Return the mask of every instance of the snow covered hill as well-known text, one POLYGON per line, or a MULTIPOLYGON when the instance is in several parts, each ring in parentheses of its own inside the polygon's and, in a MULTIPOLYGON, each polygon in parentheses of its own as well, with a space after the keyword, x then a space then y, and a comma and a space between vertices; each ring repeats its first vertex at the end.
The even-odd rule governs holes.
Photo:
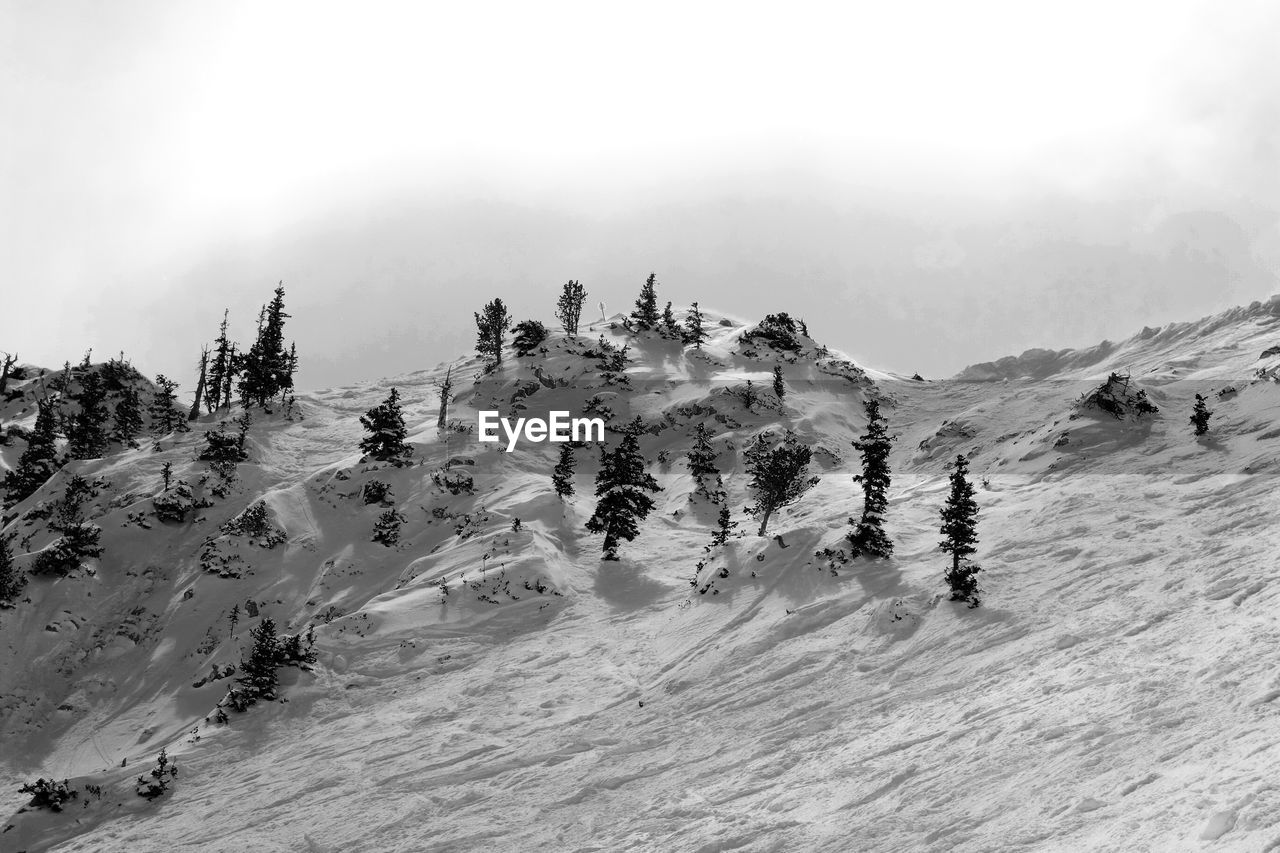
MULTIPOLYGON (((1037 352, 967 369, 955 381, 921 382, 862 367, 802 336, 796 353, 743 339, 752 324, 708 312, 713 337, 701 351, 605 321, 486 375, 476 358, 363 385, 298 395, 295 413, 256 416, 235 481, 224 488, 196 456, 217 415, 161 442, 70 465, 14 511, 5 531, 24 566, 54 538, 40 512, 77 473, 98 484, 89 515, 102 529, 103 555, 62 579, 33 578, 14 610, 0 610, 0 780, 0 849, 285 851, 490 850, 1280 850, 1280 657, 1277 454, 1280 449, 1280 350, 1280 300, 1085 351, 1037 352), (601 562, 600 537, 586 533, 598 454, 579 450, 574 495, 561 502, 550 487, 557 446, 525 443, 508 453, 465 432, 480 408, 516 412, 604 412, 615 426, 638 414, 645 426, 640 447, 664 491, 619 562, 601 562), (898 548, 891 561, 842 560, 838 553, 862 499, 851 441, 863 433, 865 398, 879 398, 896 439, 887 528, 898 548), (284 669, 283 698, 218 721, 215 710, 230 680, 213 676, 248 653, 249 631, 266 614, 290 634, 314 627, 318 660, 312 672, 284 669), (740 449, 760 429, 788 427, 813 448, 818 484, 755 536, 740 449), (982 608, 946 601, 937 520, 955 454, 970 454, 978 489, 982 608), (698 422, 714 429, 737 534, 708 551, 716 510, 693 492, 683 457, 698 422), (407 467, 361 460, 361 417, 395 386, 401 395, 415 457, 407 467), (1079 402, 1113 371, 1127 372, 1160 412, 1120 419, 1079 402), (81 792, 60 813, 28 809, 18 786, 39 776, 66 779, 81 792), (194 509, 179 523, 153 515, 165 463, 191 486, 194 509), (170 794, 143 801, 132 788, 163 746, 181 770, 170 794), (588 352, 600 338, 631 347, 627 384, 609 384, 588 352), (452 369, 454 429, 437 430, 437 386, 452 369), (1187 421, 1196 392, 1215 410, 1208 437, 1196 440, 1187 421), (404 518, 395 546, 371 541, 375 521, 391 508, 404 518), (261 500, 269 529, 250 532, 235 520, 261 500), (775 364, 782 366, 787 392, 780 404, 769 389, 775 364), (372 480, 390 486, 386 500, 363 502, 372 480), (761 395, 749 408, 741 397, 748 379, 761 395)), ((22 441, 3 450, 11 467, 22 441)))

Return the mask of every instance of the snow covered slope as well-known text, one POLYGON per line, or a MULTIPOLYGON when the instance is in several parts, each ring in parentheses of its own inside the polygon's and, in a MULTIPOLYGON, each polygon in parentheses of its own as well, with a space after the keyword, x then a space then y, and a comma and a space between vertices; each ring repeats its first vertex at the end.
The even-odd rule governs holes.
POLYGON ((974 381, 1010 379, 1082 379, 1103 378, 1111 371, 1130 372, 1146 381, 1236 378, 1252 375, 1258 368, 1276 369, 1280 364, 1280 294, 1265 301, 1234 309, 1194 322, 1175 323, 1155 328, 1147 327, 1134 336, 1118 344, 1107 341, 1087 349, 1055 351, 1034 348, 1018 356, 970 366, 955 378, 974 381))
MULTIPOLYGON (((726 318, 703 351, 599 326, 472 382, 480 363, 457 361, 453 419, 474 424, 476 410, 601 409, 645 420, 641 447, 664 491, 619 563, 600 562, 600 538, 586 533, 596 454, 580 451, 575 496, 560 502, 549 484, 556 446, 524 444, 511 453, 435 425, 438 368, 365 385, 299 395, 300 418, 259 417, 228 497, 210 497, 198 432, 73 466, 17 510, 24 513, 54 496, 72 471, 102 479, 96 522, 103 527, 104 556, 68 579, 33 580, 17 609, 0 612, 0 786, 3 850, 975 850, 1280 850, 1280 668, 1277 453, 1280 448, 1280 385, 1254 373, 1276 317, 1273 302, 1134 339, 1110 351, 1000 362, 961 375, 1012 382, 918 382, 866 370, 806 340, 796 355, 744 343, 744 324, 726 318), (313 674, 287 670, 283 702, 260 705, 222 725, 208 719, 228 682, 205 677, 244 654, 255 611, 296 632, 315 624, 319 661, 313 674), (851 440, 862 432, 865 396, 880 396, 896 441, 888 529, 898 546, 892 561, 832 560, 861 504, 851 440), (787 425, 814 447, 817 485, 755 537, 739 450, 760 429, 787 425), (979 488, 983 608, 945 601, 937 527, 949 459, 969 452, 979 488), (682 455, 700 421, 714 428, 739 536, 706 552, 715 508, 693 501, 682 455), (416 456, 409 468, 360 461, 360 417, 395 385, 402 395, 416 456), (1130 368, 1161 412, 1126 420, 1077 406, 1080 394, 1115 368, 1130 368), (210 504, 179 525, 148 514, 166 460, 210 504), (103 786, 56 813, 25 811, 17 785, 41 775, 103 786), (388 482, 405 523, 395 548, 369 541, 381 504, 364 505, 360 489, 373 478, 388 482), (586 351, 600 334, 631 348, 630 388, 604 384, 586 351), (147 804, 130 783, 164 746, 182 771, 172 794, 147 804), (268 549, 220 526, 260 499, 285 541, 268 549), (1194 440, 1187 419, 1194 393, 1206 394, 1215 412, 1208 439, 1194 440), (447 465, 472 477, 473 493, 452 494, 433 480, 447 465), (750 411, 735 394, 751 378, 764 402, 750 411), (788 384, 779 406, 767 385, 780 362, 788 384)), ((51 534, 19 518, 4 529, 38 550, 51 534)))

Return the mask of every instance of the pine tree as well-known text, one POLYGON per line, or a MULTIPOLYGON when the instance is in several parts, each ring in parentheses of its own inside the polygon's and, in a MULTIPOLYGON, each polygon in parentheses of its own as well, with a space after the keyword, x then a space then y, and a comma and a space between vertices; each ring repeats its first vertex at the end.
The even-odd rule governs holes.
POLYGON ((143 422, 140 399, 136 386, 132 384, 126 384, 123 389, 114 409, 112 435, 115 440, 127 446, 136 447, 136 437, 143 431, 143 422))
POLYGON ((561 322, 565 333, 570 336, 576 336, 578 332, 582 309, 587 293, 582 285, 577 280, 569 280, 562 288, 562 292, 557 303, 556 316, 561 322))
POLYGON ((105 402, 105 391, 100 373, 86 370, 80 381, 81 389, 74 399, 80 408, 71 418, 68 430, 68 453, 71 459, 92 459, 104 456, 108 447, 107 428, 109 414, 105 402))
POLYGON ((283 333, 285 320, 291 316, 284 312, 284 289, 282 283, 275 289, 272 301, 260 311, 256 340, 248 352, 244 354, 240 363, 241 373, 239 388, 242 405, 247 408, 251 405, 257 405, 264 408, 271 399, 291 387, 292 365, 296 353, 292 355, 285 350, 283 333))
POLYGON ((477 330, 477 354, 487 360, 490 369, 497 369, 501 367, 505 332, 511 327, 510 313, 500 298, 496 298, 484 306, 483 313, 474 313, 477 330))
POLYGON ((645 469, 646 464, 639 451, 639 435, 644 427, 639 417, 624 429, 622 441, 615 450, 602 452, 600 468, 597 475, 595 493, 599 499, 595 511, 585 526, 589 532, 605 534, 603 546, 603 560, 616 561, 618 547, 621 540, 632 541, 638 533, 637 522, 645 519, 654 507, 654 501, 645 492, 655 493, 661 490, 656 481, 645 469))
POLYGON ((177 407, 176 391, 178 384, 159 373, 155 382, 156 388, 149 411, 153 435, 159 436, 165 435, 175 431, 183 432, 188 431, 187 423, 184 415, 177 407))
POLYGON ((682 339, 682 333, 679 325, 676 320, 672 311, 672 303, 668 300, 663 311, 660 326, 660 330, 663 336, 678 339, 682 339))
POLYGON ((698 307, 698 303, 694 302, 686 314, 684 342, 693 344, 695 348, 700 350, 703 342, 708 339, 708 334, 705 329, 703 316, 698 307))
POLYGON ((781 404, 785 397, 785 387, 783 373, 782 369, 780 365, 775 365, 773 369, 773 388, 775 395, 781 404))
POLYGON ((731 516, 729 508, 726 504, 722 504, 718 516, 717 523, 717 527, 712 533, 711 546, 720 546, 726 544, 733 530, 738 526, 738 522, 731 521, 731 516))
POLYGON ((720 473, 716 465, 717 452, 711 442, 715 434, 701 421, 695 428, 692 445, 686 455, 687 466, 697 485, 694 491, 690 495, 690 500, 700 494, 713 501, 717 500, 722 493, 723 483, 720 473), (708 480, 714 476, 715 487, 713 492, 708 486, 708 480))
POLYGON ((548 336, 547 328, 540 322, 535 320, 525 320, 515 325, 513 330, 514 334, 512 343, 518 357, 526 357, 533 354, 541 346, 548 336))
POLYGON ((248 700, 246 704, 252 704, 259 699, 275 700, 278 683, 277 667, 281 658, 280 644, 275 623, 269 616, 264 616, 259 623, 250 633, 252 644, 249 657, 241 661, 239 669, 241 674, 237 679, 248 700))
POLYGON ((403 515, 394 509, 388 509, 379 516, 375 524, 371 540, 387 547, 393 547, 399 542, 401 526, 406 519, 403 515))
POLYGON ((1209 420, 1213 413, 1207 409, 1205 398, 1199 394, 1195 394, 1195 402, 1190 420, 1194 427, 1194 433, 1197 437, 1205 435, 1209 429, 1209 420))
POLYGON ((238 352, 236 343, 230 343, 227 365, 227 371, 223 379, 222 398, 222 407, 229 410, 232 405, 232 396, 237 383, 236 378, 243 369, 244 357, 238 352))
POLYGON ((31 569, 34 574, 65 576, 78 567, 83 559, 100 556, 104 549, 99 544, 102 530, 99 526, 85 519, 82 508, 83 504, 93 493, 89 483, 79 475, 74 475, 69 478, 62 498, 53 506, 54 516, 50 523, 51 528, 63 534, 60 538, 37 555, 31 569))
POLYGON ((211 413, 220 408, 225 387, 231 382, 233 345, 227 336, 229 317, 229 309, 224 309, 224 317, 219 329, 219 334, 214 343, 214 348, 209 366, 207 381, 205 387, 205 397, 204 401, 207 411, 211 413))
POLYGON ((818 481, 806 476, 812 453, 809 447, 800 443, 789 429, 779 444, 773 446, 761 433, 745 452, 746 466, 750 478, 748 485, 755 494, 757 502, 747 510, 762 517, 758 535, 765 536, 769 519, 774 511, 793 502, 818 481))
POLYGON ((399 395, 397 389, 393 387, 387 399, 361 416, 360 420, 368 434, 360 443, 361 451, 375 459, 382 461, 398 461, 412 454, 412 449, 405 441, 407 431, 399 403, 399 395))
POLYGON ((574 495, 573 479, 575 466, 575 462, 572 444, 564 442, 561 446, 558 462, 553 471, 552 482, 557 496, 562 499, 574 495))
POLYGON ((60 467, 57 452, 57 408, 55 399, 37 400, 37 416, 34 428, 27 438, 28 443, 18 462, 18 466, 5 478, 6 506, 13 506, 35 493, 60 467))
POLYGON ((639 329, 644 330, 654 329, 658 327, 660 317, 657 305, 656 288, 656 273, 651 273, 642 288, 640 295, 635 303, 636 309, 630 315, 639 329))
POLYGON ((15 565, 8 541, 0 536, 0 607, 11 606, 26 585, 27 581, 25 574, 19 571, 15 565))
POLYGON ((894 545, 883 530, 883 517, 888 507, 887 494, 891 481, 888 461, 892 439, 887 432, 885 419, 881 416, 878 401, 871 397, 864 401, 868 429, 861 439, 853 442, 853 446, 861 455, 862 473, 854 477, 854 481, 862 484, 864 495, 863 511, 860 521, 849 520, 856 527, 848 536, 855 557, 862 554, 883 558, 892 557, 894 545))
POLYGON ((626 372, 630 360, 628 356, 629 344, 620 348, 616 348, 601 335, 599 342, 600 352, 600 374, 606 385, 629 384, 629 380, 626 372))
POLYGON ((981 567, 968 561, 968 556, 975 553, 978 540, 976 530, 978 507, 974 497, 974 488, 967 478, 968 470, 968 459, 963 455, 958 455, 950 479, 951 491, 941 513, 942 524, 940 530, 945 538, 940 543, 940 549, 952 555, 952 562, 944 577, 951 588, 951 600, 968 602, 970 607, 977 607, 980 603, 977 574, 981 571, 981 567))

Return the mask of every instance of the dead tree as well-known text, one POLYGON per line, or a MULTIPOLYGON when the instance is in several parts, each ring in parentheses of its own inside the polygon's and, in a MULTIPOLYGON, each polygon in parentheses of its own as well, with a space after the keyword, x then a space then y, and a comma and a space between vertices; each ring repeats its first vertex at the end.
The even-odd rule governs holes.
POLYGON ((208 347, 204 346, 200 357, 199 376, 193 402, 188 414, 187 421, 196 421, 200 415, 201 405, 205 398, 207 369, 209 353, 208 347))

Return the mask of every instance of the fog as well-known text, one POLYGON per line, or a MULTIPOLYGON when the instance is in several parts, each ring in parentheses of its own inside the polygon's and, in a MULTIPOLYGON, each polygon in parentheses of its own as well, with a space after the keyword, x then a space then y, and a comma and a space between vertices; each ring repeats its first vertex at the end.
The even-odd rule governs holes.
POLYGON ((806 318, 815 337, 873 366, 936 377, 1025 348, 1086 345, 1172 320, 1192 318, 1280 291, 1280 64, 1273 50, 1280 14, 1263 3, 1076 4, 1061 12, 1014 3, 798 4, 652 4, 625 11, 596 4, 393 5, 121 3, 6 4, 2 10, 2 160, 0 348, 45 365, 124 350, 142 370, 189 378, 200 347, 230 307, 233 334, 249 339, 258 308, 282 279, 306 388, 411 371, 464 353, 473 343, 472 311, 500 295, 520 318, 550 319, 559 284, 577 278, 612 312, 629 308, 648 272, 657 272, 660 299, 704 305, 751 319, 781 309, 806 318))

